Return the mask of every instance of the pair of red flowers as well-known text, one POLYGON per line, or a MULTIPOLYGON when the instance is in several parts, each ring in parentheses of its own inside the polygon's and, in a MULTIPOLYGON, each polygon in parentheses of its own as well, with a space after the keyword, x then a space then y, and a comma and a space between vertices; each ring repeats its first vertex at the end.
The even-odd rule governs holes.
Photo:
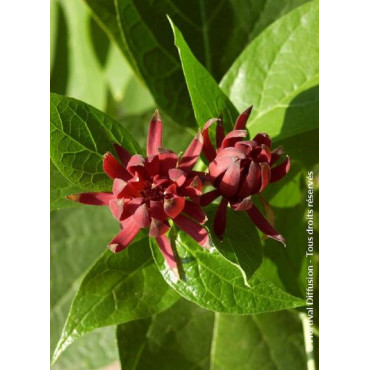
POLYGON ((183 155, 179 157, 173 152, 162 147, 162 120, 156 110, 150 124, 147 142, 147 156, 132 155, 115 143, 115 149, 120 162, 110 153, 104 154, 103 167, 106 174, 113 179, 112 192, 93 192, 69 195, 67 198, 84 204, 109 206, 114 217, 120 222, 121 230, 107 246, 116 253, 126 248, 135 237, 141 228, 149 228, 149 236, 155 238, 170 268, 174 270, 177 266, 170 242, 166 234, 170 228, 169 219, 203 247, 208 248, 210 244, 207 230, 203 226, 208 219, 202 207, 207 205, 220 196, 222 197, 214 221, 214 229, 217 236, 222 239, 226 226, 226 215, 228 203, 235 211, 246 211, 256 226, 268 236, 284 243, 283 238, 264 217, 253 203, 252 195, 262 192, 270 182, 279 181, 289 170, 289 156, 280 164, 272 168, 284 152, 280 148, 270 151, 271 141, 267 134, 259 134, 252 140, 245 140, 247 133, 245 126, 252 109, 251 106, 239 116, 232 131, 225 136, 222 119, 211 119, 205 125, 203 131, 195 137, 183 155), (202 151, 210 163, 208 173, 194 171, 193 168, 202 151), (209 127, 216 122, 216 150, 213 146, 209 134, 209 127), (203 184, 211 184, 215 189, 202 195, 203 184))

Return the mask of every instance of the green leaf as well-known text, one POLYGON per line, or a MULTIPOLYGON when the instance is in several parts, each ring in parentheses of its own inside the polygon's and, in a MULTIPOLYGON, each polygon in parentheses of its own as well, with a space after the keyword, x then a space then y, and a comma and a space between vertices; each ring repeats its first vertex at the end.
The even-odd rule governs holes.
POLYGON ((196 57, 218 82, 245 46, 269 24, 306 0, 291 0, 287 1, 279 0, 272 2, 265 0, 198 1, 164 0, 151 1, 147 0, 136 1, 128 0, 87 0, 88 4, 107 32, 118 44, 138 76, 146 83, 160 108, 165 110, 171 117, 184 125, 194 125, 194 118, 191 113, 191 106, 180 64, 172 38, 166 15, 170 16, 183 32, 196 57))
POLYGON ((58 4, 56 0, 51 0, 50 3, 50 66, 51 70, 54 63, 55 52, 57 43, 58 25, 58 19, 59 13, 58 4))
POLYGON ((207 250, 201 247, 185 233, 179 230, 173 244, 181 261, 180 272, 181 279, 176 278, 165 262, 163 256, 157 247, 156 243, 151 237, 150 239, 153 256, 159 269, 167 283, 182 296, 204 308, 223 313, 240 314, 254 314, 273 311, 302 306, 304 301, 292 296, 277 288, 269 282, 255 277, 247 282, 245 274, 238 266, 228 260, 214 248, 207 250))
POLYGON ((306 169, 312 169, 313 166, 319 162, 319 150, 318 146, 319 140, 319 129, 317 128, 310 131, 281 140, 279 140, 278 144, 282 144, 285 152, 288 153, 292 161, 296 160, 301 162, 306 169))
MULTIPOLYGON (((150 316, 155 313, 165 310, 178 300, 179 296, 165 284, 152 259, 146 236, 141 235, 123 252, 116 254, 106 251, 97 261, 88 272, 84 278, 74 299, 64 329, 53 356, 54 362, 66 348, 79 337, 100 327, 119 324, 132 320, 150 316)), ((113 233, 106 241, 105 245, 114 235, 113 233)))
MULTIPOLYGON (((280 204, 273 207, 276 221, 276 229, 283 235, 286 240, 286 247, 283 251, 276 247, 275 243, 268 239, 264 240, 264 254, 275 264, 275 268, 286 291, 298 297, 305 297, 307 285, 307 267, 309 260, 306 256, 307 246, 307 205, 306 201, 307 191, 307 184, 303 179, 308 173, 300 172, 299 190, 301 195, 299 202, 292 207, 288 207, 284 206, 284 202, 289 203, 288 194, 284 191, 285 185, 288 189, 290 187, 283 184, 282 191, 276 194, 282 197, 280 199, 273 197, 271 201, 279 200, 280 204)), ((318 244, 319 240, 318 233, 318 220, 314 218, 314 228, 313 234, 315 251, 318 252, 318 244)), ((318 206, 318 192, 314 191, 314 217, 318 206)), ((317 259, 318 255, 315 255, 310 262, 314 265, 314 272, 318 273, 317 259)), ((266 270, 262 273, 259 268, 260 276, 267 277, 266 270)), ((318 180, 317 174, 315 170, 314 183, 318 180)), ((315 276, 314 280, 315 284, 319 281, 315 276)))
POLYGON ((51 5, 51 17, 50 54, 50 91, 60 94, 65 94, 67 88, 69 67, 68 64, 69 53, 68 44, 68 33, 66 16, 63 8, 57 0, 51 0, 50 7, 51 5))
MULTIPOLYGON (((61 72, 63 75, 65 90, 55 89, 51 86, 52 91, 67 95, 85 101, 99 109, 103 109, 106 103, 107 93, 107 87, 104 79, 103 70, 95 53, 92 41, 90 26, 90 17, 87 6, 82 1, 64 0, 58 0, 61 11, 61 15, 65 16, 65 44, 57 44, 57 48, 62 47, 66 49, 63 56, 63 50, 57 54, 64 59, 67 58, 56 73, 61 72)), ((58 76, 52 76, 58 80, 58 76)), ((55 61, 58 55, 55 55, 55 61)))
POLYGON ((318 128, 318 1, 312 1, 294 10, 281 18, 267 28, 242 52, 221 81, 221 87, 240 111, 251 105, 255 106, 248 124, 248 128, 252 136, 258 132, 268 132, 278 142, 318 128))
POLYGON ((212 363, 214 369, 235 369, 246 370, 263 369, 306 370, 306 360, 304 342, 301 322, 296 312, 288 311, 260 315, 242 316, 218 315, 215 319, 216 333, 213 337, 214 351, 214 355, 212 363), (233 342, 235 337, 241 340, 233 342), (228 347, 229 342, 234 344, 228 347))
POLYGON ((110 38, 114 39, 137 75, 148 87, 160 109, 165 111, 174 119, 186 126, 194 126, 194 121, 192 113, 190 100, 185 86, 180 64, 175 54, 168 52, 156 38, 149 27, 142 20, 141 15, 138 11, 136 2, 130 0, 113 0, 109 1, 95 0, 88 0, 87 3, 108 34, 110 38))
POLYGON ((214 320, 214 313, 203 309, 181 298, 177 303, 167 310, 144 320, 137 320, 117 326, 117 338, 122 370, 145 369, 153 368, 153 364, 159 369, 163 370, 184 369, 208 369, 212 337, 212 331, 214 320))
MULTIPOLYGON (((117 226, 113 219, 107 207, 84 207, 82 208, 61 210, 57 212, 51 212, 50 219, 51 252, 50 269, 50 300, 51 310, 50 321, 51 333, 50 344, 52 353, 58 341, 74 295, 85 271, 101 254, 105 244, 117 230, 117 226)), ((112 362, 112 354, 113 348, 104 352, 107 356, 103 356, 103 343, 95 350, 101 354, 99 361, 112 362)), ((101 335, 97 334, 87 339, 84 344, 89 346, 100 341, 101 335)), ((78 351, 71 346, 71 354, 67 353, 60 358, 61 363, 68 362, 72 355, 78 351)), ((93 354, 85 352, 84 356, 80 356, 78 364, 82 366, 82 362, 91 360, 93 354)), ((109 333, 105 332, 101 334, 106 338, 109 333)), ((96 361, 98 356, 93 356, 96 361)))
POLYGON ((296 206, 301 203, 302 199, 303 183, 303 178, 306 173, 302 170, 302 166, 297 162, 295 161, 291 163, 290 170, 286 176, 282 179, 274 183, 270 183, 261 195, 265 198, 272 207, 288 208, 296 206))
POLYGON ((81 205, 79 203, 70 201, 65 198, 65 196, 70 194, 82 192, 82 189, 74 185, 67 180, 59 171, 51 161, 50 166, 50 210, 56 210, 65 208, 78 207, 81 205))
POLYGON ((222 116, 224 118, 225 126, 230 129, 232 124, 236 118, 238 114, 237 110, 206 69, 196 58, 186 43, 181 33, 171 20, 170 21, 174 33, 175 43, 178 49, 186 82, 190 95, 196 119, 201 128, 209 118, 222 116))
POLYGON ((129 65, 121 53, 119 49, 115 43, 111 43, 106 62, 104 70, 105 77, 111 93, 114 99, 114 100, 118 102, 122 100, 126 92, 128 92, 127 88, 133 76, 132 72, 129 65))
POLYGON ((116 340, 115 335, 115 327, 105 327, 96 330, 86 335, 77 342, 72 344, 61 356, 55 364, 51 368, 51 370, 102 370, 102 368, 116 362, 118 358, 118 351, 115 344, 116 340))
MULTIPOLYGON (((146 88, 135 76, 131 76, 126 88, 126 93, 124 96, 122 103, 122 108, 126 115, 135 115, 140 114, 149 110, 152 116, 154 112, 156 107, 152 97, 146 88)), ((150 120, 142 121, 141 125, 147 129, 150 120)))
POLYGON ((265 239, 265 255, 269 257, 275 264, 280 278, 285 287, 286 291, 299 297, 304 297, 307 282, 306 279, 301 277, 301 272, 307 264, 305 253, 307 248, 307 235, 305 231, 307 223, 304 219, 305 215, 305 204, 299 204, 292 208, 280 208, 274 207, 274 211, 276 220, 276 229, 283 235, 286 240, 287 247, 283 250, 279 250, 274 243, 269 240, 265 239))
POLYGON ((218 206, 216 205, 211 205, 206 208, 206 213, 209 218, 209 222, 207 224, 211 231, 212 239, 213 243, 219 252, 225 256, 230 261, 240 266, 244 271, 248 279, 249 279, 262 263, 263 253, 260 238, 256 229, 256 228, 247 215, 246 212, 236 212, 228 208, 227 213, 227 226, 222 243, 214 233, 213 228, 214 219, 218 206))
POLYGON ((117 337, 122 370, 143 370, 151 368, 153 363, 162 370, 212 369, 225 370, 233 369, 240 370, 273 369, 296 370, 306 370, 304 344, 301 324, 296 312, 286 311, 259 315, 237 316, 219 314, 204 310, 182 299, 168 310, 144 320, 138 320, 118 326, 117 331, 117 337))
POLYGON ((98 110, 87 104, 77 100, 61 96, 55 94, 51 94, 51 105, 50 109, 51 119, 51 157, 55 165, 62 174, 72 183, 86 190, 110 190, 112 182, 104 172, 102 168, 102 163, 103 155, 108 151, 115 153, 112 143, 118 143, 133 154, 141 151, 139 146, 130 134, 119 124, 98 110))

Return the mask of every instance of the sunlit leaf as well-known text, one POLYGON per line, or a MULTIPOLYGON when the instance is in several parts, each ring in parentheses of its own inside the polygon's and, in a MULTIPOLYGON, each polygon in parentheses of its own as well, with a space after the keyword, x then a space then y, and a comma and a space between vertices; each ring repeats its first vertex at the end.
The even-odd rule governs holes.
MULTIPOLYGON (((165 310, 178 300, 179 296, 164 282, 153 261, 148 244, 147 236, 136 237, 136 239, 127 249, 117 255, 107 251, 100 257, 84 277, 72 304, 66 323, 54 354, 54 361, 75 340, 97 328, 121 323, 150 316, 155 313, 165 310)), ((114 234, 104 243, 106 245, 114 234)))
POLYGON ((61 96, 51 93, 51 157, 55 165, 62 174, 72 183, 82 188, 89 190, 111 190, 112 181, 104 172, 102 166, 103 155, 108 151, 115 154, 113 144, 118 143, 132 154, 142 151, 131 135, 118 123, 103 113, 89 105, 80 101, 74 99, 61 96))
POLYGON ((151 247, 153 256, 160 271, 168 284, 177 292, 184 297, 204 308, 223 313, 238 314, 254 314, 282 310, 303 305, 304 301, 289 294, 279 289, 269 282, 262 280, 257 276, 247 281, 245 273, 236 265, 228 260, 214 248, 209 251, 201 247, 185 233, 179 230, 173 243, 181 262, 179 266, 180 274, 179 280, 168 267, 155 241, 151 239, 151 247))
POLYGON ((299 135, 317 129, 318 123, 318 1, 312 1, 296 9, 279 19, 265 30, 248 45, 234 63, 221 81, 221 87, 240 111, 251 105, 255 106, 247 127, 250 131, 252 136, 258 132, 266 132, 274 138, 276 143, 299 135))

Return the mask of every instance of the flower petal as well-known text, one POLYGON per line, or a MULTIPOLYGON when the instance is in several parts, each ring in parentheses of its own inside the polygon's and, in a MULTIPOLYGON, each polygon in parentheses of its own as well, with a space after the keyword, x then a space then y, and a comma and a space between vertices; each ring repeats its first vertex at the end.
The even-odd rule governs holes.
POLYGON ((191 201, 186 200, 185 205, 183 212, 196 221, 200 224, 203 224, 208 220, 206 215, 203 209, 200 205, 195 203, 191 201))
POLYGON ((207 231, 201 226, 195 222, 184 216, 180 214, 175 218, 173 220, 179 228, 189 235, 192 238, 199 243, 202 247, 206 248, 210 247, 209 243, 209 239, 207 231))
POLYGON ((261 192, 266 188, 270 181, 271 175, 270 168, 268 164, 264 162, 262 163, 260 163, 261 173, 261 185, 259 191, 260 192, 261 192))
POLYGON ((183 185, 185 182, 187 178, 186 174, 182 169, 176 168, 172 168, 168 171, 168 175, 171 180, 175 182, 179 187, 183 185))
POLYGON ((158 237, 166 233, 170 228, 170 226, 168 222, 167 221, 163 221, 163 222, 154 218, 152 218, 149 231, 149 236, 154 237, 158 237))
POLYGON ((160 167, 160 163, 158 155, 154 155, 154 156, 147 157, 145 160, 144 166, 147 174, 150 176, 154 176, 158 174, 159 172, 160 167))
POLYGON ((126 170, 116 159, 111 153, 107 152, 103 157, 103 169, 106 174, 112 179, 116 178, 120 178, 124 180, 128 180, 130 176, 129 175, 126 170))
POLYGON ((249 117, 253 108, 253 105, 252 105, 239 115, 239 116, 236 121, 234 126, 234 130, 245 130, 246 124, 249 117))
POLYGON ((113 188, 112 190, 115 197, 118 197, 125 187, 126 187, 127 183, 127 182, 119 178, 115 178, 113 182, 113 188))
POLYGON ((249 168, 248 173, 243 183, 238 192, 238 196, 240 197, 244 197, 244 198, 250 195, 255 194, 259 190, 261 182, 261 170, 259 165, 253 161, 252 161, 249 168))
POLYGON ((257 142, 257 144, 261 145, 263 144, 269 147, 271 147, 271 140, 268 134, 264 133, 258 133, 253 139, 253 141, 257 142))
POLYGON ((260 195, 258 195, 258 197, 263 207, 264 213, 268 222, 274 227, 275 227, 275 214, 273 209, 270 205, 265 198, 260 195))
POLYGON ((127 170, 133 177, 137 171, 143 178, 147 178, 147 174, 145 168, 145 159, 142 155, 138 154, 134 154, 130 159, 127 165, 127 170))
POLYGON ((217 157, 218 158, 225 156, 229 156, 234 157, 241 159, 245 159, 246 157, 246 155, 240 150, 234 147, 229 147, 222 149, 218 152, 217 157))
POLYGON ((225 137, 225 133, 223 124, 222 119, 221 117, 217 123, 216 130, 216 144, 217 148, 220 148, 225 137))
POLYGON ((234 157, 230 156, 222 156, 220 157, 218 156, 210 163, 209 168, 209 173, 212 179, 213 180, 214 180, 219 176, 225 172, 232 164, 235 160, 234 157))
POLYGON ((225 173, 222 177, 221 181, 219 185, 219 189, 221 194, 229 198, 233 196, 237 193, 239 187, 240 177, 240 160, 234 160, 231 164, 227 169, 225 173))
POLYGON ((122 213, 121 219, 126 219, 134 215, 137 209, 143 204, 144 200, 144 198, 140 197, 136 197, 136 198, 125 200, 123 207, 123 215, 122 213))
POLYGON ((216 156, 216 152, 213 146, 209 136, 209 127, 214 123, 221 120, 218 118, 212 118, 205 123, 202 133, 203 137, 203 152, 209 162, 213 161, 213 160, 216 156))
POLYGON ((290 161, 289 156, 286 156, 286 159, 279 165, 271 169, 271 178, 270 182, 274 182, 278 181, 284 177, 289 171, 290 167, 290 161))
POLYGON ((123 220, 122 219, 123 214, 124 210, 124 198, 120 198, 122 199, 114 199, 110 200, 109 205, 109 207, 113 216, 119 221, 123 220))
POLYGON ((226 227, 227 207, 228 203, 228 199, 224 197, 222 197, 222 199, 219 205, 215 216, 213 225, 215 233, 220 240, 222 240, 225 232, 226 227))
POLYGON ((175 271, 178 274, 176 261, 171 245, 170 241, 166 235, 162 235, 155 238, 161 251, 170 269, 175 271))
POLYGON ((235 148, 239 150, 245 154, 247 157, 257 145, 256 142, 248 140, 246 141, 240 141, 235 144, 235 148))
POLYGON ((189 146, 186 150, 184 154, 179 163, 178 167, 187 173, 192 169, 199 157, 201 153, 203 145, 203 138, 201 134, 201 132, 198 132, 197 136, 194 138, 189 146))
POLYGON ((264 144, 262 144, 261 147, 261 151, 258 157, 258 162, 265 162, 269 163, 271 159, 271 152, 269 148, 269 147, 264 144))
POLYGON ((119 158, 120 158, 121 164, 122 164, 124 168, 125 166, 126 168, 127 164, 131 157, 131 154, 126 150, 124 148, 117 144, 114 144, 114 147, 119 158))
POLYGON ((242 140, 247 136, 247 131, 245 130, 233 130, 226 135, 225 138, 222 143, 222 148, 231 147, 232 147, 238 142, 242 140))
POLYGON ((164 200, 164 210, 167 215, 171 218, 175 218, 177 216, 183 211, 185 204, 185 198, 183 197, 174 196, 173 198, 167 199, 164 200))
POLYGON ((166 213, 164 211, 164 205, 163 201, 155 201, 151 200, 150 203, 150 211, 151 217, 152 217, 158 220, 163 221, 167 219, 168 217, 166 213))
POLYGON ((264 217, 260 212, 257 207, 253 205, 247 212, 249 216, 255 225, 265 234, 269 237, 282 243, 286 246, 285 241, 285 240, 282 235, 279 234, 270 224, 264 217))
POLYGON ((244 211, 251 208, 253 204, 252 197, 253 196, 247 196, 247 197, 242 200, 243 201, 233 203, 231 204, 231 208, 236 211, 244 211))
POLYGON ((160 116, 158 110, 155 110, 155 112, 151 120, 147 139, 147 156, 158 154, 158 147, 162 147, 162 121, 160 116))
POLYGON ((179 195, 183 196, 187 197, 186 196, 190 197, 191 200, 198 203, 199 199, 202 194, 203 183, 199 176, 195 176, 194 178, 188 178, 184 185, 180 188, 176 189, 179 191, 179 195))
POLYGON ((175 153, 171 152, 163 152, 158 155, 160 163, 160 171, 159 173, 164 176, 168 176, 168 173, 171 168, 176 168, 178 157, 175 153))
POLYGON ((145 228, 150 226, 150 218, 147 206, 145 203, 143 203, 137 208, 133 216, 134 219, 140 228, 145 228))
POLYGON ((272 151, 271 154, 270 166, 271 166, 278 161, 282 154, 284 154, 284 151, 282 147, 278 147, 272 151))
POLYGON ((132 216, 121 222, 122 230, 116 235, 108 245, 108 247, 112 252, 117 253, 121 251, 127 247, 139 232, 140 228, 134 220, 132 216))
POLYGON ((220 196, 220 193, 218 189, 216 189, 201 195, 200 200, 200 204, 203 208, 204 207, 208 205, 214 201, 214 200, 220 196))
POLYGON ((66 198, 70 200, 84 204, 91 205, 108 205, 110 201, 115 196, 111 193, 105 192, 87 192, 85 193, 67 195, 66 198))

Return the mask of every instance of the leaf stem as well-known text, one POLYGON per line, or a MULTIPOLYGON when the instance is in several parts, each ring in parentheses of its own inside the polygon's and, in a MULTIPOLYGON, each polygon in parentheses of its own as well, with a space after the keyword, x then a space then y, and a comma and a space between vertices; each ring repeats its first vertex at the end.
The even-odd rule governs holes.
POLYGON ((210 355, 210 370, 214 370, 215 368, 215 360, 216 342, 218 327, 219 314, 220 313, 216 312, 214 314, 214 323, 213 328, 212 339, 210 355))
POLYGON ((306 314, 300 312, 299 316, 301 320, 303 329, 303 333, 305 346, 305 350, 307 361, 307 370, 314 370, 316 369, 314 356, 314 351, 313 344, 311 340, 310 331, 310 326, 308 318, 306 314))

